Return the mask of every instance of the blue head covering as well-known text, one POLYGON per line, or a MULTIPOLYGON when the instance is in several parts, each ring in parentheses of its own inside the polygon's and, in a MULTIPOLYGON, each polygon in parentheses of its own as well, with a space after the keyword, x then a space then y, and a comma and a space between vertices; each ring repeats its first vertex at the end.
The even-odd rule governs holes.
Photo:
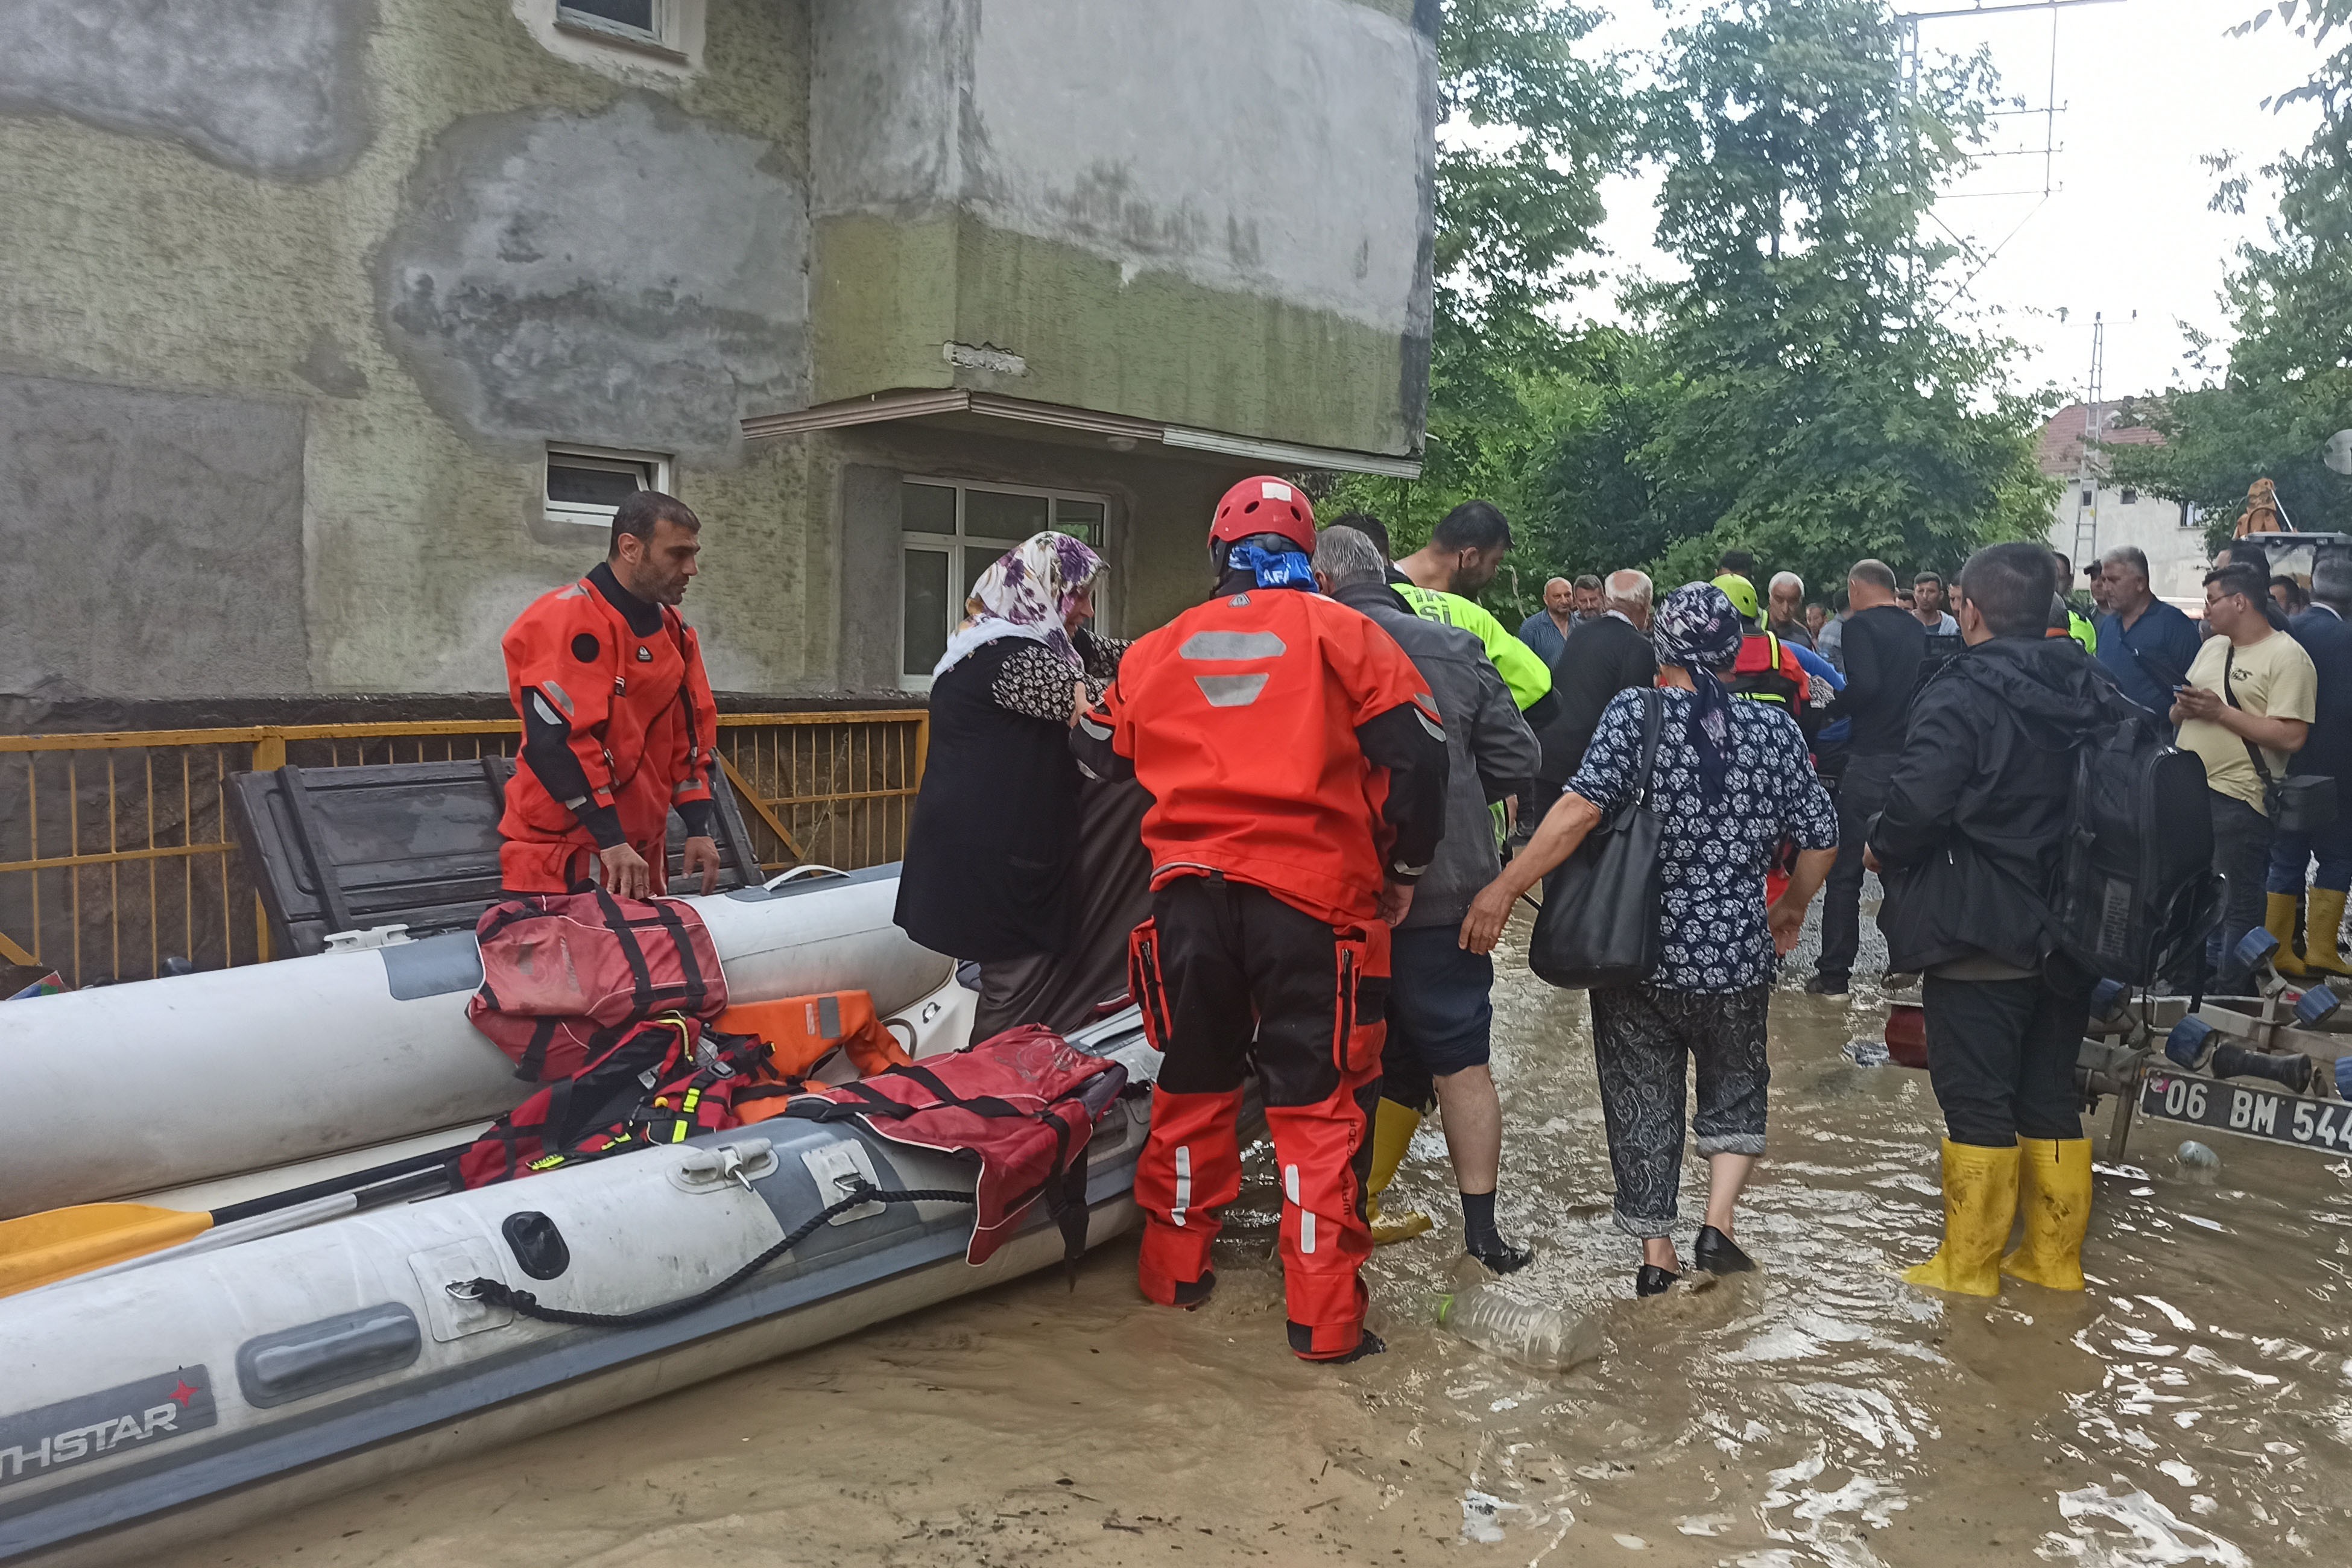
POLYGON ((1654 637, 1658 663, 1684 668, 1691 679, 1694 694, 1687 733, 1697 754, 1702 792, 1710 801, 1721 797, 1734 750, 1731 733, 1730 696, 1713 672, 1736 661, 1745 627, 1727 594, 1711 584, 1693 583, 1673 591, 1658 606, 1654 618, 1654 637))

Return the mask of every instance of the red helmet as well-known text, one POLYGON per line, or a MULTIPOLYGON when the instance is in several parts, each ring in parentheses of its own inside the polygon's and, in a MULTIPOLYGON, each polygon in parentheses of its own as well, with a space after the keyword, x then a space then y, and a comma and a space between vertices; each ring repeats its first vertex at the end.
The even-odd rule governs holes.
POLYGON ((1232 542, 1255 534, 1273 533, 1294 542, 1300 551, 1311 553, 1315 547, 1316 524, 1307 497, 1292 483, 1274 477, 1262 476, 1246 479, 1230 489, 1218 503, 1210 536, 1212 542, 1232 542))

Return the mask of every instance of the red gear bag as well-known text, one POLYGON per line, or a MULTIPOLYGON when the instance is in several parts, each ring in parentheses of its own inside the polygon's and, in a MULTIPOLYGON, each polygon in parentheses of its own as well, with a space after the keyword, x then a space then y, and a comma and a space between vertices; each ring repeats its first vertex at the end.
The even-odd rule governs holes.
POLYGON ((573 1078, 656 1014, 677 1012, 703 1025, 714 1022, 729 1003, 725 979, 709 931, 692 907, 674 900, 624 900, 601 889, 587 893, 551 895, 499 904, 487 910, 477 926, 484 981, 468 1005, 468 1019, 518 1064, 517 1078, 543 1082, 573 1078))

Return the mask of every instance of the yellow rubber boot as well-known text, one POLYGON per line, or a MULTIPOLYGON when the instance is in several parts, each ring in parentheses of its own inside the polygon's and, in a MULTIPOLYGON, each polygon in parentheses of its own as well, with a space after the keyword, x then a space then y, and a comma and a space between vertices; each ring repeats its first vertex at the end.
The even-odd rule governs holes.
POLYGON ((1367 1184, 1367 1218, 1376 1247, 1410 1239, 1433 1228, 1433 1217, 1418 1211, 1384 1217, 1379 1205, 1379 1196, 1390 1185, 1423 1117, 1420 1112, 1383 1098, 1378 1101, 1372 1136, 1373 1162, 1367 1184))
POLYGON ((2314 887, 2310 891, 2306 922, 2305 967, 2317 975, 2352 976, 2352 963, 2347 963, 2338 946, 2347 900, 2346 890, 2314 887))
POLYGON ((1942 1144, 1941 1181, 1945 1212, 1944 1239, 1937 1253, 1925 1263, 1901 1272, 1906 1282, 1942 1290, 1987 1297, 2000 1294, 2000 1262, 2018 1206, 2020 1149, 1961 1144, 1946 1138, 1942 1144))
POLYGON ((2093 1179, 2089 1139, 2048 1140, 2020 1138, 2019 1206, 2023 1224, 2021 1246, 2000 1261, 2002 1274, 2054 1290, 2083 1291, 2085 1286, 2079 1258, 2092 1205, 2093 1179))
POLYGON ((2294 951, 2294 927, 2299 900, 2294 894, 2273 892, 2266 897, 2265 929, 2279 942, 2278 951, 2271 960, 2272 967, 2283 977, 2293 979, 2309 978, 2310 971, 2294 951))

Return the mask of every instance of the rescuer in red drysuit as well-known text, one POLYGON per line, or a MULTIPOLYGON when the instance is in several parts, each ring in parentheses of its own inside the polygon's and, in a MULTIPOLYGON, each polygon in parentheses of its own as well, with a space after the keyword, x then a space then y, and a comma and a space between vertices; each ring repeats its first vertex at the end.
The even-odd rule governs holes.
POLYGON ((667 816, 676 808, 687 828, 683 866, 712 891, 720 862, 711 830, 716 710, 697 639, 675 610, 696 571, 699 520, 675 497, 640 489, 616 510, 608 557, 579 582, 542 595, 523 611, 502 637, 509 695, 524 725, 520 763, 508 782, 499 829, 501 880, 509 896, 574 892, 601 885, 622 897, 645 898, 666 890, 667 816))
POLYGON ((1255 1066, 1284 1185, 1280 1233, 1291 1349, 1305 1360, 1346 1361, 1383 1348, 1362 1326, 1367 1295, 1357 1275, 1372 1245, 1364 1213, 1370 1119, 1379 1090, 1391 923, 1402 919, 1441 833, 1448 758, 1437 709, 1412 661, 1372 620, 1318 593, 1308 563, 1315 530, 1308 500, 1285 481, 1261 477, 1234 487, 1219 504, 1211 535, 1216 596, 1132 644, 1113 684, 1073 730, 1073 750, 1095 776, 1135 776, 1155 799, 1141 829, 1153 863, 1153 912, 1130 941, 1130 980, 1150 1036, 1164 1055, 1133 1191, 1146 1222, 1138 1272, 1144 1295, 1163 1305, 1196 1307, 1213 1287, 1210 1245, 1242 1180, 1236 1124, 1245 1071, 1255 1066))

